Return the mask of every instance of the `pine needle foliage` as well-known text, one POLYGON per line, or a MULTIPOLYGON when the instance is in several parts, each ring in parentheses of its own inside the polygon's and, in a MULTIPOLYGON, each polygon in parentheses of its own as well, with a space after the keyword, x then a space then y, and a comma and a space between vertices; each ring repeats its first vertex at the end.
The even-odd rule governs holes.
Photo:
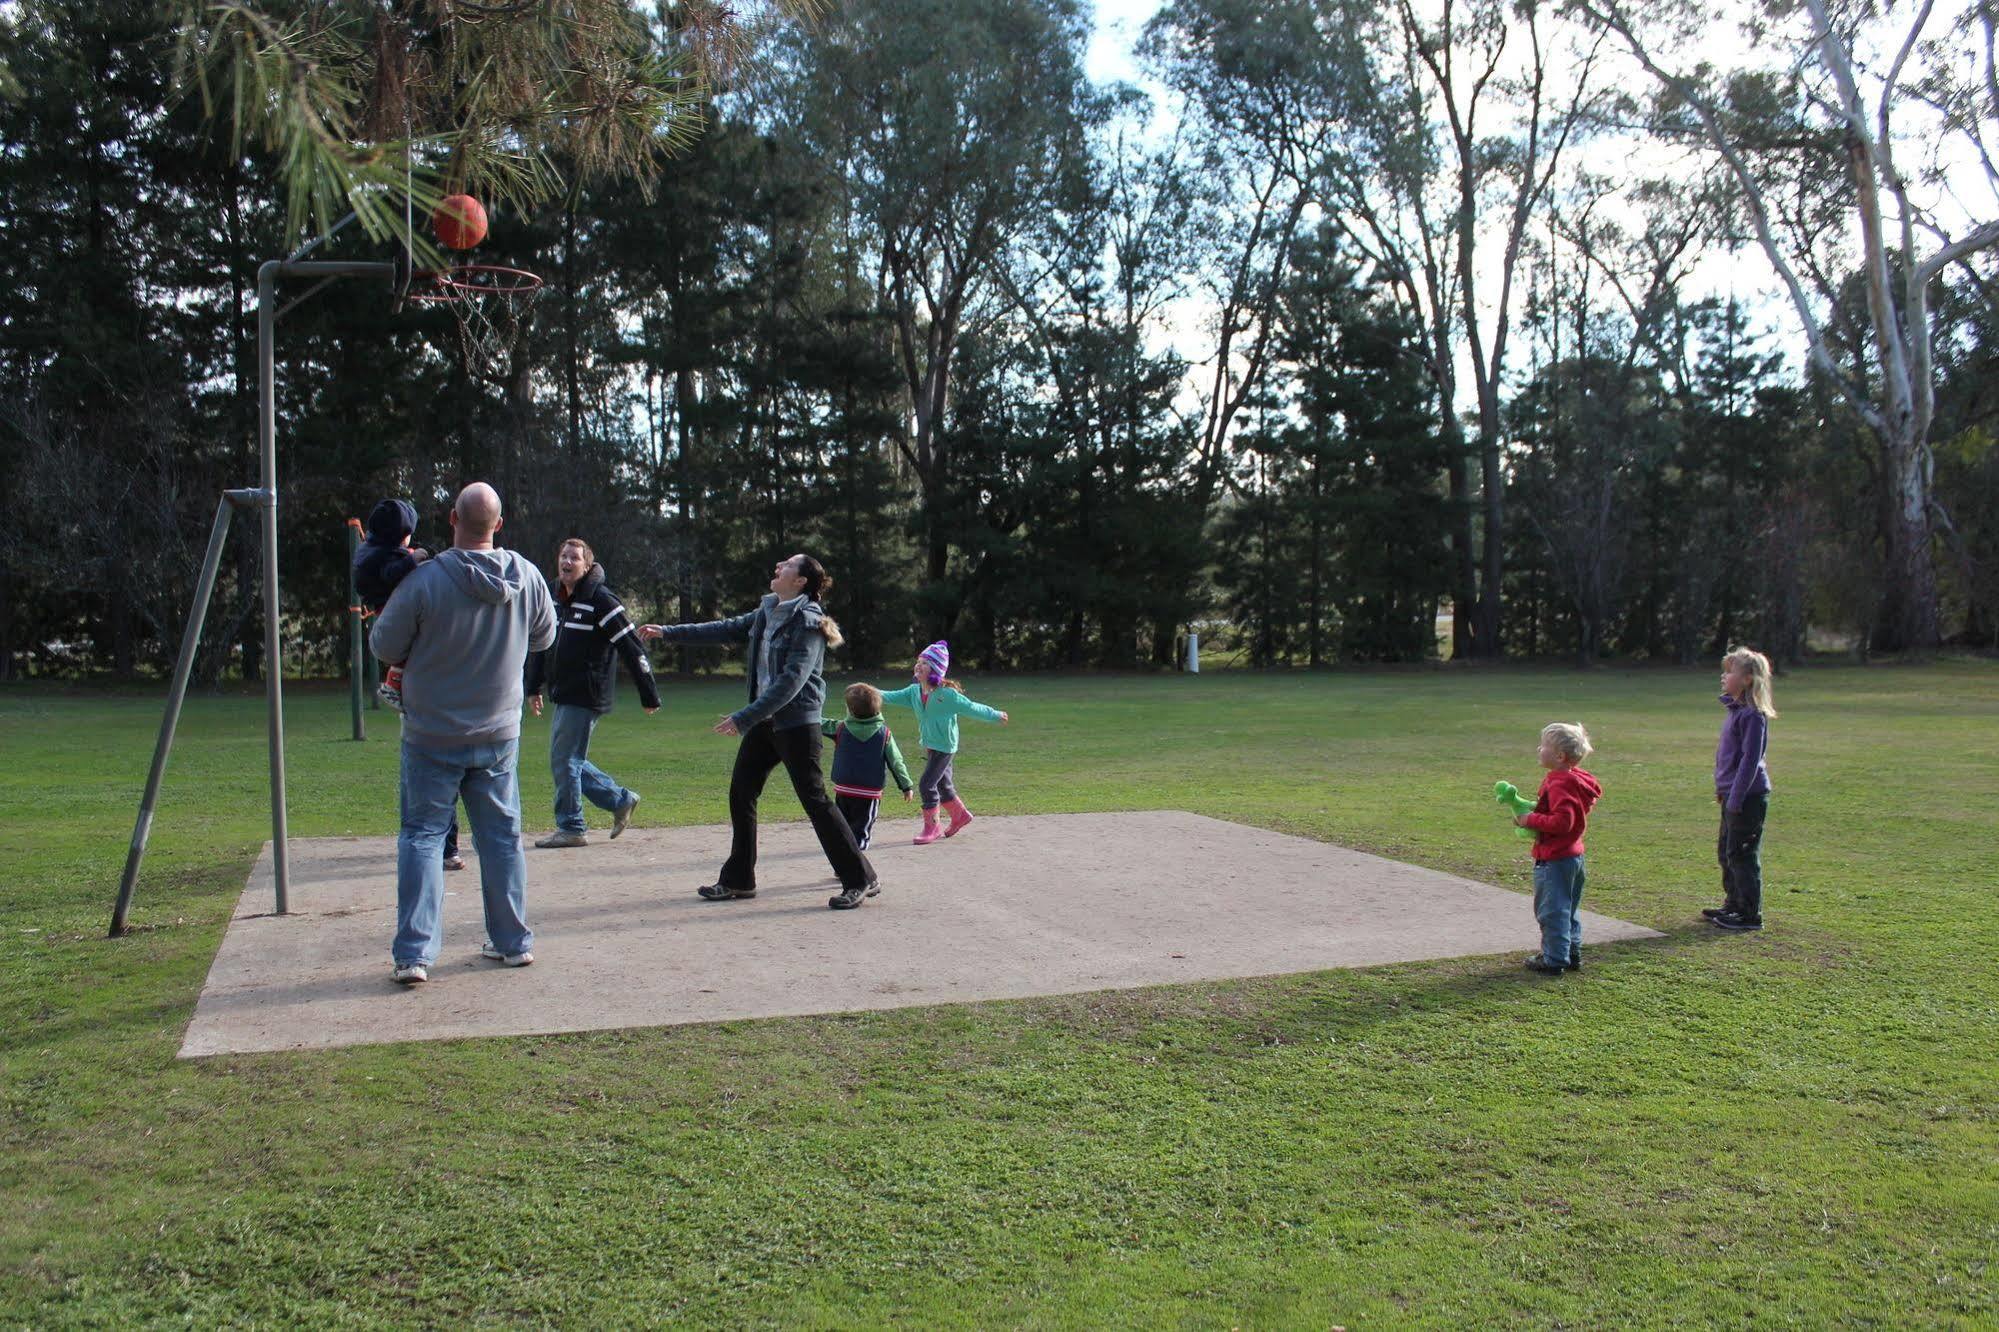
POLYGON ((684 150, 700 132, 711 91, 753 48, 762 28, 782 17, 811 18, 818 0, 775 0, 769 5, 703 0, 668 0, 655 12, 618 0, 176 0, 176 77, 210 116, 228 124, 238 151, 254 143, 277 158, 291 230, 323 232, 347 209, 377 239, 428 230, 418 225, 447 193, 468 192, 487 202, 527 209, 593 180, 630 179, 648 191, 663 160, 684 150))

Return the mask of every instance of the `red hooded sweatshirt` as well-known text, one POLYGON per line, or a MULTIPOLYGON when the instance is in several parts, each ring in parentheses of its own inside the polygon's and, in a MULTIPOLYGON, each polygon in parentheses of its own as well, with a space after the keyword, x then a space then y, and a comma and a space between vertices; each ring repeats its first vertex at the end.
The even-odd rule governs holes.
POLYGON ((1534 812, 1525 816, 1524 825, 1538 833, 1531 852, 1534 861, 1548 861, 1582 855, 1584 851, 1583 835, 1589 812, 1601 794, 1601 787, 1591 774, 1579 768, 1550 770, 1543 779, 1534 812))

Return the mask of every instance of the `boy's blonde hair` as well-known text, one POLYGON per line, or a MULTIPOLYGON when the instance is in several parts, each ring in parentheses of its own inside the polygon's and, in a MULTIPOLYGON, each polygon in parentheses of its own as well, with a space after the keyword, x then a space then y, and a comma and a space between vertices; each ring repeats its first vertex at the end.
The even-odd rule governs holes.
POLYGON ((1542 739, 1552 739, 1560 752, 1570 759, 1572 764, 1579 764, 1593 752, 1593 746, 1585 729, 1581 723, 1553 722, 1544 727, 1541 733, 1542 739))
POLYGON ((1763 654, 1750 648, 1738 646, 1730 649, 1723 659, 1724 670, 1740 666, 1749 677, 1747 702, 1766 718, 1775 718, 1778 714, 1773 702, 1773 671, 1769 659, 1763 654))
POLYGON ((879 716, 881 707, 881 694, 874 686, 864 683, 856 683, 847 687, 844 694, 848 715, 858 719, 865 719, 879 716))

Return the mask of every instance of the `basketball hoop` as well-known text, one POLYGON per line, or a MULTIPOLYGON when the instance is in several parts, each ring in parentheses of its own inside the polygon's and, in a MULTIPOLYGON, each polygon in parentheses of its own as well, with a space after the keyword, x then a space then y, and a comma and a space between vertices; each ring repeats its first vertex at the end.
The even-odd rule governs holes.
POLYGON ((497 383, 505 377, 510 351, 543 285, 543 279, 529 271, 497 265, 465 264, 442 270, 420 271, 412 274, 404 299, 420 304, 445 306, 453 315, 457 330, 456 348, 461 366, 471 375, 497 383))

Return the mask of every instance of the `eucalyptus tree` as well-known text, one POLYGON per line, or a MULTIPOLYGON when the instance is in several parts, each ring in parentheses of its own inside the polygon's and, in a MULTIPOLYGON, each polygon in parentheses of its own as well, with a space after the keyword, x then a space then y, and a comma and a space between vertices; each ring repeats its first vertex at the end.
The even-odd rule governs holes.
MULTIPOLYGON (((945 581, 950 558, 952 489, 957 482, 946 418, 951 408, 954 360, 977 312, 1003 305, 994 275, 1001 257, 1028 224, 1050 206, 1065 160, 1084 130, 1087 88, 1080 68, 1089 19, 1079 0, 996 0, 969 6, 930 0, 852 0, 810 33, 799 63, 807 119, 874 258, 877 299, 893 320, 908 422, 896 442, 920 489, 924 575, 932 585, 945 581)), ((931 630, 947 631, 954 608, 936 606, 931 630)))
POLYGON ((1598 42, 1559 21, 1544 5, 1504 0, 1400 0, 1376 21, 1356 25, 1367 46, 1353 79, 1350 117, 1328 171, 1325 208, 1356 254, 1369 261, 1419 329, 1444 428, 1459 447, 1450 471, 1451 493, 1461 507, 1454 554, 1454 656, 1493 656, 1499 654, 1506 529, 1503 389, 1510 368, 1520 265, 1531 228, 1542 218, 1564 170, 1594 126, 1605 95, 1598 42), (1460 403, 1462 388, 1470 389, 1476 436, 1464 447, 1460 403), (1476 457, 1476 484, 1467 466, 1476 457))
POLYGON ((1190 495, 1203 511, 1226 481, 1231 462, 1230 438, 1261 391, 1272 364, 1276 306, 1298 244, 1319 199, 1361 76, 1361 34, 1371 25, 1370 8, 1347 0, 1173 0, 1147 23, 1140 56, 1176 97, 1192 186, 1193 225, 1184 261, 1194 308, 1202 314, 1193 382, 1196 424, 1189 478, 1190 495))
POLYGON ((1991 201, 1999 179, 1999 62, 1994 59, 1999 10, 1981 0, 1946 7, 1924 0, 1898 14, 1867 3, 1758 3, 1743 10, 1740 25, 1766 59, 1730 68, 1708 60, 1718 25, 1707 6, 1690 3, 1631 5, 1621 0, 1575 0, 1574 9, 1620 42, 1659 90, 1652 117, 1659 135, 1703 152, 1727 181, 1739 221, 1773 268, 1805 335, 1812 366, 1873 433, 1891 499, 1885 534, 1889 568, 1874 636, 1878 647, 1924 649, 1939 643, 1942 630, 1933 544, 1937 528, 1950 522, 1933 493, 1935 390, 1932 296, 1948 269, 1999 243, 1999 217, 1991 201), (1856 306, 1840 298, 1847 273, 1859 273, 1866 298, 1856 306), (1857 363, 1838 356, 1841 342, 1862 350, 1857 363), (1974 181, 1985 187, 1978 203, 1968 202, 1974 181))

